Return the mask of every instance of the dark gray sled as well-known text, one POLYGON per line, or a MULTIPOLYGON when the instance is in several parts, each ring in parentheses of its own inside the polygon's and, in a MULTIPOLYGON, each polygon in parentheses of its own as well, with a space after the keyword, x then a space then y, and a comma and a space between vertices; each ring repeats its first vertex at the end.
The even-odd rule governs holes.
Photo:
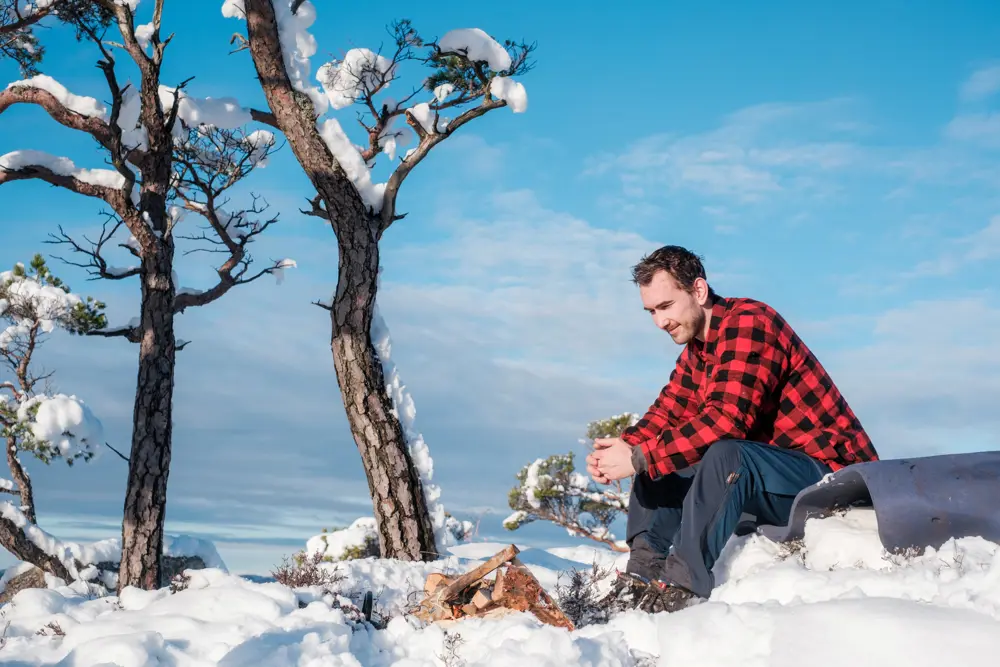
POLYGON ((1000 543, 1000 451, 884 460, 852 465, 801 491, 794 501, 787 526, 759 526, 757 532, 778 543, 802 538, 808 518, 829 516, 834 510, 852 507, 872 507, 876 513, 879 536, 884 547, 892 553, 911 548, 922 550, 928 547, 937 548, 952 538, 976 536, 1000 543))

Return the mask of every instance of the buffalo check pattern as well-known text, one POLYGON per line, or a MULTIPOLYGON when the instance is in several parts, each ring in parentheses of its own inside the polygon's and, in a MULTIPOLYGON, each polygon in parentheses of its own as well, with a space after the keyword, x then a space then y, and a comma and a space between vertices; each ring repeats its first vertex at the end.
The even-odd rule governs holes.
POLYGON ((649 475, 654 479, 694 465, 714 442, 729 439, 752 440, 802 452, 837 470, 854 463, 877 460, 878 455, 868 435, 825 369, 788 323, 770 306, 752 299, 715 297, 707 340, 691 340, 681 353, 668 382, 646 414, 621 436, 630 446, 641 447, 649 475))

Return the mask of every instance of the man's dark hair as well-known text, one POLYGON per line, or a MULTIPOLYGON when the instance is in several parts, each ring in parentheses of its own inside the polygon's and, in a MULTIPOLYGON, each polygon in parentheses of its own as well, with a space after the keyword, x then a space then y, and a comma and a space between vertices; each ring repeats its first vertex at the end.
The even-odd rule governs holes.
MULTIPOLYGON (((707 277, 700 257, 685 248, 674 245, 666 245, 654 251, 640 260, 632 269, 633 282, 637 285, 644 286, 650 284, 655 274, 660 271, 665 271, 674 278, 680 287, 689 293, 693 292, 695 279, 707 277)), ((714 297, 714 291, 710 289, 710 295, 714 297)))

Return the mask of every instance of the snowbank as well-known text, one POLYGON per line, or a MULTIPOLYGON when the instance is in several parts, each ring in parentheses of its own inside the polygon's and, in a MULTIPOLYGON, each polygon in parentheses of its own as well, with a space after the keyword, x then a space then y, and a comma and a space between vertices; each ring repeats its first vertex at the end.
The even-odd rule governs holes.
MULTIPOLYGON (((810 522, 801 550, 777 545, 755 536, 731 541, 717 568, 721 584, 711 600, 672 615, 631 612, 570 632, 539 624, 532 616, 518 614, 494 620, 466 619, 449 626, 424 626, 398 614, 381 632, 350 621, 340 605, 369 589, 376 593, 376 611, 396 615, 417 600, 424 579, 431 571, 462 571, 495 552, 496 544, 467 544, 451 548, 454 556, 432 563, 409 563, 368 559, 326 565, 343 573, 342 591, 293 590, 276 583, 255 583, 212 569, 193 572, 187 588, 178 592, 126 590, 120 598, 89 599, 68 589, 21 591, 3 611, 9 625, 3 659, 17 664, 136 667, 140 665, 337 665, 359 667, 466 665, 554 667, 676 666, 825 667, 992 665, 1000 648, 1000 546, 978 538, 964 538, 911 558, 891 557, 880 549, 871 514, 856 510, 845 516, 810 522)), ((525 549, 520 556, 550 590, 568 567, 588 568, 595 559, 603 565, 623 565, 627 556, 588 546, 553 549, 525 549)))
POLYGON ((316 535, 308 540, 306 546, 306 555, 320 554, 324 557, 335 561, 344 559, 354 552, 364 552, 368 544, 372 542, 378 544, 378 535, 376 522, 373 517, 361 517, 353 522, 349 527, 316 535))
MULTIPOLYGON (((36 526, 31 526, 27 529, 30 539, 47 553, 56 556, 69 570, 71 575, 80 577, 83 581, 67 582, 46 575, 46 581, 50 588, 66 596, 92 596, 97 592, 85 582, 99 582, 108 589, 115 589, 117 575, 115 571, 100 570, 99 565, 119 563, 121 559, 121 538, 110 538, 91 543, 80 543, 59 541, 36 526)), ((228 572, 226 565, 212 542, 187 535, 164 535, 163 556, 177 558, 199 558, 208 567, 224 573, 228 572)), ((18 562, 4 570, 0 580, 0 593, 4 590, 8 582, 14 577, 30 570, 35 566, 29 563, 18 562)), ((1 505, 6 509, 11 503, 6 502, 1 505)))

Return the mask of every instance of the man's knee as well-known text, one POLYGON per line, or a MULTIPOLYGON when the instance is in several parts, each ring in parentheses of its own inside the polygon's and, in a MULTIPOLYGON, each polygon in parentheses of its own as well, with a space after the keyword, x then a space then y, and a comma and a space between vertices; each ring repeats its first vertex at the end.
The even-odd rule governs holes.
POLYGON ((733 439, 715 441, 708 447, 701 460, 701 469, 714 471, 723 470, 732 472, 741 466, 742 452, 746 445, 745 441, 733 439))

